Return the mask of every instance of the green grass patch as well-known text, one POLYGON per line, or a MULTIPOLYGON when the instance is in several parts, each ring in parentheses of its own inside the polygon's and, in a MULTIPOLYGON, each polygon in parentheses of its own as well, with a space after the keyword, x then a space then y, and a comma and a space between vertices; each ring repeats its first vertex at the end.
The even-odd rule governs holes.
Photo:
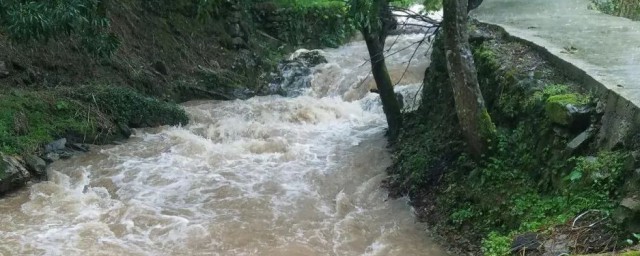
POLYGON ((26 152, 34 152, 42 145, 68 133, 86 134, 91 133, 94 129, 94 120, 86 116, 86 112, 82 111, 84 107, 80 102, 59 96, 51 92, 36 92, 14 91, 9 93, 0 95, 0 151, 11 154, 26 152))
POLYGON ((44 145, 58 138, 65 137, 77 142, 100 143, 123 137, 117 124, 121 123, 133 127, 146 127, 150 126, 187 124, 188 120, 186 113, 178 105, 160 101, 142 95, 130 89, 116 87, 94 86, 77 89, 59 89, 44 91, 30 91, 16 90, 0 94, 0 151, 10 154, 26 154, 39 152, 44 145))

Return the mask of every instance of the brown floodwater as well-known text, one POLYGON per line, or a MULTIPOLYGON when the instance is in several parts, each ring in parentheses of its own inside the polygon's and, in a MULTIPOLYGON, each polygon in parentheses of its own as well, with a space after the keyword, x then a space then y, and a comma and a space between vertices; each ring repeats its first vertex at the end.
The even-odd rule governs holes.
MULTIPOLYGON (((366 49, 362 42, 354 42, 337 49, 323 50, 329 62, 315 68, 310 88, 300 97, 290 98, 271 96, 224 102, 206 101, 185 103, 184 107, 192 120, 188 126, 136 130, 134 137, 122 145, 93 147, 90 153, 52 164, 48 171, 51 180, 31 185, 0 200, 0 255, 276 255, 415 255, 444 256, 443 250, 430 239, 428 229, 416 220, 406 199, 390 199, 380 185, 391 162, 384 137, 385 121, 377 95, 368 93, 366 49)), ((427 64, 424 50, 420 50, 399 91, 405 95, 406 106, 413 107, 419 97, 419 82, 427 64)), ((413 51, 412 47, 387 59, 393 76, 399 78, 413 51)), ((395 46, 399 49, 421 39, 422 35, 404 35, 395 46)))

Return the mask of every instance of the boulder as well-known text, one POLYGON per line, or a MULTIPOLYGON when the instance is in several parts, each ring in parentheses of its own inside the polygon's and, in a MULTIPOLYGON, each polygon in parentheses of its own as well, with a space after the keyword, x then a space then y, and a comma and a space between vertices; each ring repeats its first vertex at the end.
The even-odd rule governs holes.
POLYGON ((309 67, 313 67, 319 65, 319 64, 328 63, 327 59, 322 55, 322 51, 318 50, 311 50, 301 49, 297 51, 290 57, 290 60, 295 61, 302 62, 305 66, 309 67))
POLYGON ((67 141, 66 138, 61 138, 46 145, 45 148, 45 153, 48 153, 57 151, 65 149, 67 141))
POLYGON ((596 131, 595 128, 591 127, 581 133, 570 141, 567 145, 567 149, 570 154, 571 154, 577 150, 581 149, 586 146, 590 140, 594 137, 596 131))
POLYGON ((12 190, 19 188, 27 183, 31 178, 30 174, 21 162, 17 158, 5 155, 2 153, 0 153, 0 194, 3 194, 12 190))
POLYGON ((46 167, 47 165, 45 161, 41 158, 37 156, 33 155, 28 155, 24 157, 24 159, 26 166, 31 173, 35 176, 40 177, 44 177, 46 174, 46 167))
POLYGON ((548 98, 545 104, 545 111, 547 116, 553 123, 568 127, 584 129, 588 127, 590 120, 590 116, 593 111, 588 97, 573 93, 569 94, 554 95, 548 98))
POLYGON ((571 242, 567 234, 557 234, 543 242, 544 251, 543 256, 549 256, 568 255, 570 252, 570 246, 571 242))
POLYGON ((54 162, 60 159, 60 155, 58 153, 52 152, 48 152, 50 153, 46 153, 43 158, 45 161, 49 163, 54 162))
POLYGON ((618 207, 613 214, 613 218, 616 222, 624 227, 627 232, 634 233, 640 233, 640 195, 629 195, 620 202, 618 207))
POLYGON ((542 243, 540 240, 541 236, 536 233, 530 232, 516 236, 512 242, 511 247, 511 252, 534 251, 539 251, 542 247, 542 243))
POLYGON ((89 145, 77 143, 73 143, 69 145, 68 145, 71 149, 82 152, 89 152, 90 148, 89 149, 89 145))

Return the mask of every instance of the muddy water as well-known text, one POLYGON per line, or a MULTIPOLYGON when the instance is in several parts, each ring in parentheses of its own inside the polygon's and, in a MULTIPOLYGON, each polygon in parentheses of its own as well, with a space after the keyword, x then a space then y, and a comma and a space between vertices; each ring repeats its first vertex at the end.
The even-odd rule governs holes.
MULTIPOLYGON (((311 88, 302 97, 288 98, 277 96, 259 97, 244 101, 216 102, 191 102, 184 105, 192 120, 189 126, 138 130, 132 139, 124 145, 95 147, 91 153, 55 163, 49 169, 50 181, 36 184, 0 200, 0 255, 345 255, 446 255, 428 237, 427 228, 416 222, 406 200, 389 200, 380 184, 391 161, 385 146, 384 132, 385 123, 377 95, 368 93, 366 49, 361 41, 324 51, 330 63, 315 67, 311 88)), ((398 89, 403 92, 407 106, 411 107, 419 88, 417 84, 427 63, 424 49, 415 54, 419 59, 405 75, 406 79, 398 89)), ((401 78, 406 62, 414 52, 412 47, 388 59, 393 78, 401 78)), ((399 38, 395 46, 399 50, 422 38, 417 34, 399 38)))

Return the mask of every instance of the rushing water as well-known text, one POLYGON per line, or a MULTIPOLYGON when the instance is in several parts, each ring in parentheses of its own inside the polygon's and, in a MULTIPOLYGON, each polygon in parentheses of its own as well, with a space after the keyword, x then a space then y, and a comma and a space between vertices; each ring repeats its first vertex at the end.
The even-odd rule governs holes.
MULTIPOLYGON (((405 199, 389 200, 380 184, 391 161, 385 146, 385 123, 377 95, 367 92, 372 83, 368 74, 367 52, 363 42, 355 42, 336 49, 323 51, 329 62, 314 68, 311 86, 301 97, 289 98, 277 96, 258 97, 247 100, 190 102, 184 105, 192 120, 189 126, 137 130, 133 138, 124 145, 95 147, 91 153, 55 163, 49 169, 50 181, 36 184, 0 200, 0 255, 329 255, 445 255, 429 238, 425 227, 416 221, 405 199)), ((388 58, 389 69, 395 82, 406 73, 399 89, 405 96, 406 105, 411 107, 426 65, 425 47, 418 51, 410 69, 405 72, 406 63, 414 51, 413 42, 422 39, 422 35, 404 35, 396 41, 394 49, 409 48, 388 58)), ((397 40, 393 36, 388 45, 397 40)))

